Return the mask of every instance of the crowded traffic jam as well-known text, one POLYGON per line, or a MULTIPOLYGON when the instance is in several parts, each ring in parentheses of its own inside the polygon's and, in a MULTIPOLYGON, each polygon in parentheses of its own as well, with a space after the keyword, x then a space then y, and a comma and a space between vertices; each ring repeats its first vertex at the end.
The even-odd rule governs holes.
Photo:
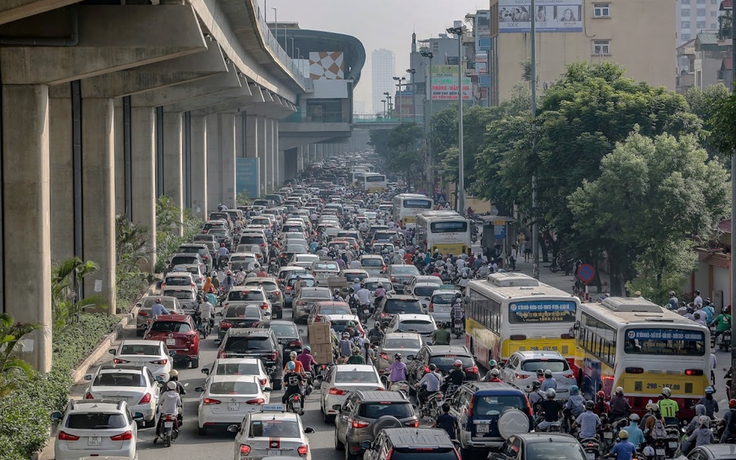
POLYGON ((403 183, 375 170, 376 156, 364 151, 346 160, 331 159, 310 166, 281 189, 239 207, 226 202, 210 214, 200 233, 171 257, 158 289, 139 300, 135 324, 137 337, 123 340, 110 351, 110 362, 90 371, 84 399, 73 401, 59 419, 62 427, 56 438, 57 459, 108 456, 134 459, 144 438, 163 450, 176 442, 184 426, 182 398, 187 391, 197 392, 196 434, 200 439, 229 432, 234 460, 297 457, 311 460, 310 434, 334 428, 334 448, 348 460, 471 459, 598 459, 733 458, 736 435, 736 398, 718 406, 726 386, 713 375, 713 348, 730 349, 730 317, 728 309, 717 312, 702 299, 680 311, 680 304, 660 306, 639 297, 581 298, 509 267, 509 257, 484 242, 482 220, 406 188, 403 183), (186 389, 178 374, 186 369, 199 369, 205 383, 186 389), (217 348, 215 360, 205 361, 200 348, 209 342, 217 348), (307 426, 303 419, 316 411, 323 426, 307 426), (698 322, 692 312, 707 317, 698 322))

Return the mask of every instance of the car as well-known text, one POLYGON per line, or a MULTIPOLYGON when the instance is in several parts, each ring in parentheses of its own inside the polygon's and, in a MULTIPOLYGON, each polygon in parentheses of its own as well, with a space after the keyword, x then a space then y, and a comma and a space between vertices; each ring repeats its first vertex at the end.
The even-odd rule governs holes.
POLYGON ((409 291, 413 291, 414 286, 419 283, 427 283, 437 285, 438 287, 442 285, 442 280, 436 276, 430 275, 414 275, 411 279, 407 285, 406 285, 405 289, 409 291))
POLYGON ((422 336, 426 340, 432 337, 433 332, 437 329, 435 322, 431 316, 422 314, 397 314, 393 316, 386 329, 386 332, 415 332, 422 336))
POLYGON ((109 349, 109 353, 113 355, 113 364, 140 364, 146 366, 151 372, 155 378, 160 378, 167 382, 169 374, 173 367, 171 356, 172 354, 163 341, 143 340, 131 340, 127 339, 122 341, 116 348, 109 349))
POLYGON ((161 289, 164 290, 168 287, 175 288, 186 287, 190 287, 196 289, 197 285, 194 280, 193 275, 187 271, 172 271, 167 273, 161 283, 161 289))
POLYGON ((503 460, 519 459, 528 460, 546 460, 554 458, 568 460, 589 460, 580 443, 576 438, 568 434, 552 432, 550 433, 521 433, 508 436, 498 452, 492 452, 488 458, 503 460))
POLYGON ((319 261, 319 256, 312 254, 295 254, 289 262, 289 266, 297 266, 302 267, 306 269, 311 269, 314 262, 319 261))
POLYGON ((191 316, 185 315, 174 314, 170 315, 159 315, 152 321, 145 335, 146 340, 164 341, 168 349, 176 353, 173 357, 174 361, 184 361, 191 364, 192 368, 197 368, 199 364, 200 335, 191 316))
MULTIPOLYGON (((431 298, 434 292, 440 288, 440 283, 431 283, 421 282, 413 285, 413 286, 406 288, 406 292, 418 298, 425 312, 428 312, 429 304, 431 302, 431 298)), ((440 281, 439 278, 433 277, 438 281, 440 281)))
POLYGON ((341 407, 339 416, 335 418, 335 428, 334 441, 336 450, 345 450, 347 459, 354 459, 365 451, 363 444, 372 442, 384 423, 383 417, 396 417, 402 426, 419 428, 420 421, 414 408, 407 396, 400 392, 370 391, 357 390, 348 397, 341 407))
POLYGON ((736 445, 732 444, 709 444, 696 447, 688 454, 687 459, 690 460, 731 460, 736 459, 736 445))
POLYGON ((256 254, 249 252, 237 252, 231 254, 229 258, 229 268, 234 271, 239 271, 242 267, 246 272, 250 272, 258 269, 261 265, 256 254))
POLYGON ((390 459, 407 460, 460 460, 454 444, 445 430, 437 428, 388 428, 381 431, 373 442, 364 444, 366 450, 362 460, 386 460, 390 459))
POLYGON ((138 363, 131 364, 103 364, 92 374, 85 375, 84 379, 90 382, 84 391, 85 399, 101 399, 113 401, 125 401, 132 412, 138 412, 143 414, 142 424, 148 427, 154 426, 161 386, 158 380, 145 365, 138 363))
POLYGON ((168 264, 167 271, 172 271, 176 266, 185 265, 197 265, 204 271, 205 265, 203 260, 198 253, 176 253, 171 256, 168 264))
POLYGON ((394 244, 385 242, 381 243, 382 242, 376 242, 371 245, 371 249, 372 253, 377 254, 392 256, 396 250, 394 244))
POLYGON ((317 302, 311 310, 307 320, 307 324, 310 325, 316 322, 324 321, 324 316, 329 315, 341 314, 348 315, 353 315, 353 314, 348 304, 344 302, 328 300, 330 301, 323 301, 317 302))
POLYGON ((418 299, 410 295, 391 294, 387 294, 383 299, 376 309, 375 314, 376 321, 380 321, 383 326, 387 326, 396 314, 425 314, 418 299))
POLYGON ((137 459, 138 440, 137 435, 137 423, 143 420, 143 414, 139 413, 132 414, 127 402, 93 399, 86 400, 70 400, 63 412, 55 412, 51 414, 52 421, 58 423, 56 437, 54 443, 55 459, 60 460, 78 460, 85 457, 101 456, 132 460, 137 459))
POLYGON ((325 423, 330 423, 340 411, 343 404, 350 393, 357 390, 371 390, 384 391, 385 388, 381 381, 378 373, 373 365, 338 364, 329 369, 320 388, 320 407, 325 423))
POLYGON ((307 268, 303 267, 290 265, 286 265, 281 267, 278 272, 277 278, 279 282, 283 284, 291 278, 297 276, 303 276, 308 274, 307 268))
POLYGON ((266 459, 281 460, 292 458, 311 460, 311 450, 309 446, 309 441, 305 434, 315 433, 312 427, 303 427, 301 416, 285 411, 284 405, 274 404, 263 405, 258 411, 247 414, 240 425, 233 425, 228 427, 228 431, 235 432, 233 459, 238 460, 245 458, 249 460, 262 460, 266 459))
POLYGON ((384 272, 386 268, 383 258, 379 255, 375 254, 367 254, 360 256, 359 261, 363 270, 364 270, 371 276, 378 276, 384 272))
POLYGON ((252 286, 260 286, 265 293, 267 298, 270 302, 272 307, 272 317, 275 319, 283 319, 284 297, 280 289, 276 278, 270 277, 259 277, 257 278, 247 278, 244 285, 247 287, 252 286))
POLYGON ((179 253, 195 253, 199 254, 205 265, 203 270, 207 273, 209 273, 213 270, 213 266, 211 256, 210 248, 206 244, 196 243, 188 243, 180 245, 176 252, 179 253))
POLYGON ((365 331, 361 324, 357 315, 349 314, 331 314, 329 315, 324 315, 324 320, 330 323, 331 329, 335 335, 338 342, 341 335, 347 328, 348 324, 352 322, 361 337, 365 337, 365 331))
POLYGON ((288 243, 283 246, 280 256, 282 263, 285 263, 292 259, 296 254, 309 254, 308 246, 300 244, 288 243))
POLYGON ((194 281, 197 287, 200 291, 203 288, 205 280, 205 276, 204 267, 197 264, 181 264, 174 266, 172 271, 183 272, 187 272, 191 274, 194 281))
POLYGON ((517 351, 511 355, 501 371, 501 377, 503 381, 519 388, 524 389, 538 379, 538 372, 547 370, 551 370, 557 384, 556 390, 558 399, 568 399, 570 387, 577 384, 574 371, 570 367, 568 362, 558 351, 517 351))
POLYGON ((206 375, 208 380, 215 375, 249 375, 256 376, 263 387, 267 386, 270 379, 268 374, 261 360, 257 358, 217 358, 210 367, 201 368, 201 372, 206 375))
POLYGON ((227 427, 233 424, 240 424, 246 414, 258 410, 260 405, 269 403, 271 388, 261 384, 258 376, 252 375, 213 375, 206 382, 204 387, 198 387, 194 390, 201 393, 198 408, 198 432, 200 436, 206 435, 209 428, 220 426, 227 427))
POLYGON ((330 289, 326 287, 302 287, 298 297, 293 300, 293 307, 292 316, 295 322, 306 322, 310 312, 314 305, 318 302, 332 300, 332 295, 330 289))
POLYGON ((509 436, 528 432, 533 430, 534 426, 532 409, 524 392, 507 384, 499 382, 467 382, 460 386, 454 394, 450 407, 450 413, 458 419, 458 433, 457 437, 460 442, 463 458, 471 458, 477 453, 487 454, 489 450, 501 447, 509 436))
POLYGON ((265 291, 259 286, 234 286, 229 292, 227 297, 223 302, 223 315, 230 306, 247 304, 246 305, 256 304, 260 306, 266 316, 270 317, 272 312, 272 306, 266 295, 265 291))
POLYGON ((416 333, 402 332, 393 332, 384 334, 383 339, 379 345, 377 352, 376 366, 379 372, 384 372, 394 361, 394 354, 400 353, 404 356, 416 356, 423 343, 420 335, 416 333))
POLYGON ((182 310, 178 299, 174 297, 158 296, 148 295, 150 296, 144 296, 138 304, 137 303, 138 309, 136 316, 136 335, 142 337, 145 333, 149 325, 153 318, 151 313, 152 307, 159 299, 166 309, 168 311, 173 314, 182 314, 182 310))
POLYGON ((227 249, 231 248, 232 244, 232 235, 230 229, 226 228, 214 228, 210 230, 209 229, 208 233, 216 237, 219 245, 223 243, 227 249))
POLYGON ((297 276, 303 281, 305 287, 316 287, 317 283, 316 279, 312 275, 302 274, 293 275, 286 280, 284 284, 284 302, 287 307, 293 308, 293 301, 295 294, 295 283, 298 281, 297 276))
POLYGON ((234 328, 251 328, 256 327, 267 318, 258 304, 239 304, 231 305, 226 311, 217 314, 222 316, 218 329, 218 336, 221 341, 229 329, 234 328))
POLYGON ((215 342, 219 346, 217 355, 218 359, 225 358, 234 358, 253 357, 261 359, 271 380, 271 387, 276 390, 280 389, 282 385, 283 367, 284 363, 282 350, 274 331, 270 329, 259 328, 237 329, 230 328, 223 339, 215 342))
POLYGON ((317 261, 312 264, 311 271, 320 286, 326 286, 329 278, 338 276, 340 273, 340 268, 337 262, 331 261, 317 261))
POLYGON ((234 224, 230 216, 227 212, 223 211, 217 211, 215 212, 210 212, 208 219, 210 221, 219 220, 227 222, 227 228, 234 230, 234 224))
POLYGON ((385 290, 389 293, 395 294, 392 283, 388 278, 378 277, 368 277, 363 282, 363 286, 367 289, 373 294, 377 288, 379 284, 383 286, 385 290))
POLYGON ((451 315, 452 307, 459 292, 461 291, 440 289, 434 291, 430 299, 427 309, 428 314, 436 320, 434 321, 451 322, 451 315))
POLYGON ((300 353, 302 349, 302 345, 301 334, 304 332, 298 328, 294 322, 286 320, 267 320, 260 323, 258 327, 272 330, 276 336, 279 343, 282 347, 282 352, 284 356, 289 355, 292 351, 300 353))
POLYGON ((369 277, 368 272, 362 269, 344 269, 340 274, 340 278, 344 279, 346 283, 348 288, 353 286, 355 283, 359 284, 369 277))
POLYGON ((227 221, 218 219, 211 219, 206 221, 201 230, 201 233, 206 234, 211 234, 209 230, 218 229, 224 229, 229 228, 227 221))
POLYGON ((412 278, 412 277, 420 274, 416 266, 405 264, 390 264, 387 268, 385 273, 392 283, 396 292, 402 292, 405 286, 412 278))
POLYGON ((197 289, 190 286, 168 286, 162 290, 162 294, 167 297, 174 297, 179 300, 183 314, 193 315, 197 304, 196 295, 197 297, 197 289))
POLYGON ((452 369, 455 361, 460 360, 465 371, 465 377, 466 381, 475 381, 479 380, 479 370, 472 355, 465 346, 451 345, 424 345, 415 356, 407 355, 407 359, 412 362, 407 363, 407 380, 412 385, 419 382, 424 374, 426 368, 431 364, 435 364, 440 372, 445 375, 452 369))

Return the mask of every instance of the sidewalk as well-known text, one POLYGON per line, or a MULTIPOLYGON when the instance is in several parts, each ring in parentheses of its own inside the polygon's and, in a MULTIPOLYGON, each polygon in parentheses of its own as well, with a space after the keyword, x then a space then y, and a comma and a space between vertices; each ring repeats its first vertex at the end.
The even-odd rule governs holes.
MULTIPOLYGON (((575 282, 575 276, 572 274, 566 277, 564 271, 559 271, 556 273, 551 272, 549 269, 551 262, 540 262, 540 282, 550 285, 564 291, 572 294, 572 289, 575 282)), ((532 276, 533 272, 533 264, 530 262, 523 262, 523 259, 516 262, 516 271, 532 276)), ((601 281, 606 286, 610 286, 609 274, 602 272, 600 274, 601 281)), ((589 290, 592 299, 597 293, 597 287, 591 286, 589 290)))

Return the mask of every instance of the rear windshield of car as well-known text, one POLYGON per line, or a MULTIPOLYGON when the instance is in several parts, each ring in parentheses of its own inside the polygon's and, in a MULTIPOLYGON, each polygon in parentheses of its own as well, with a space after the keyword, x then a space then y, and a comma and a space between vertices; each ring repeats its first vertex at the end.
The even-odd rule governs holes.
POLYGON ((171 297, 175 297, 182 300, 189 300, 194 298, 194 294, 192 291, 182 290, 165 290, 163 295, 171 297))
POLYGON ((228 300, 233 301, 255 301, 259 302, 263 300, 263 293, 260 291, 249 291, 231 290, 228 295, 228 300))
POLYGON ((404 266, 400 267, 394 267, 391 269, 391 273, 394 274, 400 274, 398 275, 409 274, 415 275, 419 274, 418 269, 414 266, 404 266))
MULTIPOLYGON (((370 291, 374 291, 377 289, 379 282, 366 282, 365 285, 366 289, 370 291)), ((393 289, 390 283, 386 281, 384 282, 380 282, 380 284, 382 284, 385 289, 389 290, 393 289)))
POLYGON ((326 270, 339 271, 339 266, 335 263, 315 263, 313 268, 315 269, 313 270, 326 270))
POLYGON ((421 347, 421 340, 417 338, 418 339, 406 338, 386 338, 383 346, 384 348, 393 349, 401 349, 405 348, 410 349, 417 349, 421 347))
POLYGON ((282 228, 282 232, 294 232, 303 233, 304 231, 303 227, 298 225, 287 225, 283 227, 282 228))
POLYGON ((445 355, 443 356, 435 356, 431 357, 429 363, 434 364, 440 369, 445 372, 450 370, 453 366, 454 361, 459 359, 463 364, 463 368, 470 367, 474 365, 473 359, 467 356, 445 355))
POLYGON ((155 321, 151 327, 151 332, 176 332, 181 333, 190 332, 191 328, 189 324, 184 322, 162 321, 155 321))
POLYGON ((557 441, 553 443, 541 442, 528 443, 526 446, 526 458, 545 459, 566 459, 585 458, 585 454, 581 450, 580 444, 577 441, 573 442, 561 442, 557 441))
POLYGON ((80 413, 70 414, 67 420, 66 425, 67 428, 96 430, 103 429, 114 429, 123 428, 127 426, 125 418, 122 414, 114 413, 101 413, 93 412, 91 413, 80 413))
POLYGON ((165 284, 172 286, 189 286, 191 283, 191 278, 187 277, 181 277, 178 276, 174 277, 167 277, 165 280, 165 284))
POLYGON ((240 263, 241 264, 245 264, 250 263, 255 261, 255 257, 249 256, 231 256, 230 261, 231 264, 235 265, 240 263))
MULTIPOLYGON (((143 309, 150 309, 156 302, 157 297, 147 297, 143 302, 143 309)), ((162 298, 162 304, 168 309, 173 309, 175 305, 175 301, 172 299, 162 298)))
POLYGON ((275 282, 259 282, 255 281, 253 282, 246 282, 246 286, 260 286, 266 291, 270 292, 275 291, 279 289, 275 282))
POLYGON ((356 371, 344 371, 340 372, 337 372, 335 378, 335 383, 343 383, 347 384, 352 383, 360 383, 364 384, 369 383, 374 383, 378 384, 380 383, 377 378, 375 372, 356 371))
POLYGON ((391 299, 386 301, 385 309, 384 309, 386 313, 395 314, 399 314, 404 313, 411 314, 415 313, 418 314, 422 314, 421 304, 417 301, 407 300, 408 301, 401 300, 391 299))
POLYGON ((270 329, 274 331, 275 335, 279 338, 286 337, 291 338, 298 337, 299 335, 295 328, 291 326, 283 324, 270 324, 270 329))
POLYGON ((138 345, 125 344, 121 347, 120 354, 125 355, 150 355, 155 356, 159 355, 160 351, 160 347, 158 344, 152 345, 138 345))
MULTIPOLYGON (((304 278, 300 280, 304 283, 304 286, 309 287, 315 287, 317 284, 315 279, 311 278, 304 278)), ((288 281, 288 286, 293 287, 295 284, 297 280, 296 278, 293 278, 288 281)))
POLYGON ((235 305, 228 308, 225 317, 228 318, 260 318, 260 312, 259 314, 260 307, 251 305, 235 305))
POLYGON ((361 261, 361 265, 365 267, 382 267, 384 262, 380 259, 376 258, 367 258, 369 259, 364 259, 361 261))
POLYGON ((172 266, 173 265, 182 265, 197 264, 198 262, 196 255, 194 256, 181 256, 173 257, 171 261, 172 266))
POLYGON ((297 422, 290 420, 252 420, 249 432, 249 437, 288 438, 299 438, 300 436, 299 427, 297 422))
POLYGON ((329 305, 331 306, 319 306, 319 314, 324 315, 334 315, 345 314, 350 315, 351 313, 349 306, 329 305))
POLYGON ((210 394, 227 395, 235 395, 239 394, 250 395, 258 393, 258 388, 256 382, 213 382, 210 387, 210 394))
POLYGON ((145 379, 141 373, 130 373, 132 372, 122 373, 116 372, 114 373, 103 373, 98 375, 95 379, 93 386, 134 387, 145 387, 146 385, 145 379))
POLYGON ((413 417, 415 414, 413 409, 409 402, 398 402, 387 401, 383 402, 376 402, 364 403, 360 405, 358 416, 369 418, 377 419, 383 416, 393 416, 399 419, 413 417))
POLYGON ((448 304, 452 304, 457 296, 453 293, 447 293, 445 294, 440 294, 434 295, 431 299, 433 303, 448 304))
POLYGON ((449 448, 427 448, 427 450, 395 449, 391 457, 391 460, 457 460, 457 456, 454 451, 454 449, 447 447, 449 448))
POLYGON ((546 360, 542 359, 534 360, 527 360, 523 362, 522 366, 522 370, 530 372, 535 372, 538 370, 545 370, 549 369, 553 372, 561 372, 569 370, 568 362, 565 360, 546 360))
POLYGON ((435 328, 432 323, 427 321, 421 320, 404 320, 398 325, 398 329, 403 332, 414 332, 425 333, 433 331, 435 328))
POLYGON ((249 351, 271 351, 271 342, 265 337, 230 337, 225 344, 224 351, 236 353, 243 353, 249 351))
POLYGON ((258 365, 254 363, 230 363, 226 364, 219 364, 216 369, 216 375, 258 375, 260 372, 258 365))
POLYGON ((350 282, 361 281, 367 278, 367 274, 363 273, 346 273, 345 276, 346 281, 350 282))
POLYGON ((310 299, 331 299, 331 295, 329 290, 321 289, 315 290, 307 290, 302 292, 302 297, 310 299))
POLYGON ((422 297, 430 297, 434 291, 439 287, 435 286, 420 286, 414 288, 414 295, 422 297))
POLYGON ((249 245, 256 244, 258 245, 265 242, 265 238, 262 236, 258 236, 256 235, 252 236, 244 235, 246 236, 241 236, 240 239, 239 244, 247 244, 249 245))

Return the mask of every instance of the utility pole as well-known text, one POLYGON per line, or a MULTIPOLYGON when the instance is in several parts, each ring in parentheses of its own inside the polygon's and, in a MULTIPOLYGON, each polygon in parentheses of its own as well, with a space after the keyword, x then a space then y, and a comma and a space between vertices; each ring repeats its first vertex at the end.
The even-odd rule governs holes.
POLYGON ((456 34, 458 41, 458 135, 458 171, 457 198, 457 212, 465 217, 465 200, 464 177, 464 144, 463 121, 463 116, 462 65, 462 48, 463 28, 461 24, 459 26, 460 21, 456 21, 456 27, 448 28, 447 33, 456 34))
POLYGON ((424 84, 428 89, 429 106, 428 111, 428 120, 425 120, 425 124, 427 131, 427 133, 428 169, 428 179, 430 184, 429 188, 430 192, 430 198, 434 199, 435 194, 434 189, 433 162, 431 143, 431 120, 433 112, 432 100, 432 65, 433 53, 428 51, 422 51, 422 56, 429 59, 429 82, 424 84))
MULTIPOLYGON (((534 155, 536 148, 536 141, 535 124, 537 107, 536 86, 537 75, 536 70, 536 9, 535 0, 531 0, 531 99, 532 97, 531 105, 532 127, 533 134, 532 143, 532 155, 534 155)), ((539 279, 540 275, 539 264, 539 234, 537 204, 537 172, 535 169, 532 176, 532 245, 533 267, 533 277, 539 279)))
MULTIPOLYGON (((730 263, 731 282, 730 285, 730 305, 732 309, 736 306, 736 268, 734 261, 733 249, 736 248, 736 214, 733 210, 736 205, 736 151, 733 151, 731 158, 731 189, 732 201, 731 224, 731 240, 730 263)), ((735 17, 736 7, 732 6, 731 11, 732 63, 732 85, 736 85, 736 70, 733 63, 736 63, 736 32, 736 22, 735 17)), ((731 346, 731 369, 736 369, 736 347, 731 346)), ((731 378, 731 395, 736 394, 736 379, 731 378)), ((736 337, 736 322, 731 321, 731 337, 736 337)), ((733 314, 732 310, 729 314, 733 314)), ((736 89, 736 86, 731 87, 736 89)))
POLYGON ((413 122, 416 123, 416 84, 415 77, 416 69, 411 68, 406 71, 411 74, 412 97, 412 106, 413 122))

